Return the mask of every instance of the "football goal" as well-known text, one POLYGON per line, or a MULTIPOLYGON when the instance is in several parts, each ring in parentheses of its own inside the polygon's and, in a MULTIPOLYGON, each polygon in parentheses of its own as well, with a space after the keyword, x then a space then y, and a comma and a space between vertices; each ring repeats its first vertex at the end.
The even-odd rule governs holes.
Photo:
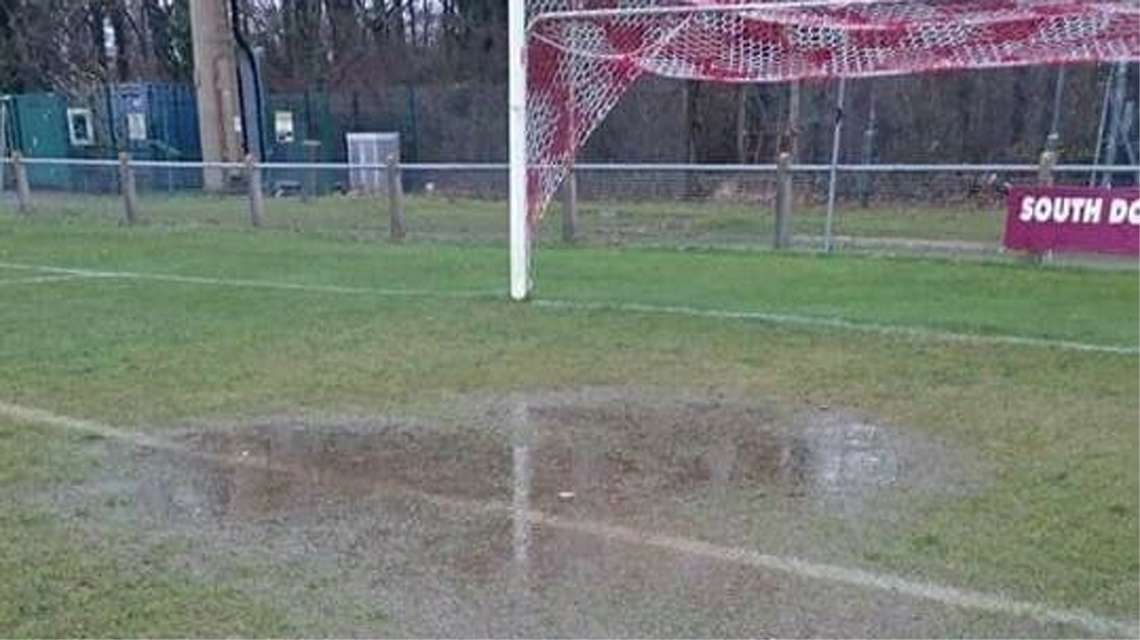
POLYGON ((531 290, 531 240, 547 205, 583 144, 633 83, 648 73, 676 79, 731 83, 779 82, 812 79, 857 78, 947 70, 1087 62, 1135 61, 1140 58, 1140 2, 1133 0, 812 0, 767 2, 715 0, 510 0, 509 66, 510 170, 510 294, 517 301, 528 297, 531 290))

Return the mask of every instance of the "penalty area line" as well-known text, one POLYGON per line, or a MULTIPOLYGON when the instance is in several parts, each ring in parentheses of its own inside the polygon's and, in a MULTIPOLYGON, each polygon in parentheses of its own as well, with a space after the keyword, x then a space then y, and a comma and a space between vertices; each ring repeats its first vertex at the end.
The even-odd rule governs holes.
MULTIPOLYGON (((401 485, 385 485, 378 488, 394 494, 416 498, 438 506, 474 513, 495 513, 520 518, 526 523, 590 536, 598 539, 635 545, 767 571, 775 571, 805 579, 894 594, 951 607, 1027 619, 1042 624, 1057 624, 1081 628, 1094 634, 1134 638, 1140 636, 1140 624, 1098 615, 1087 610, 1058 608, 1044 604, 1018 600, 1004 595, 922 582, 900 576, 764 553, 758 550, 722 545, 598 521, 570 518, 534 509, 521 509, 509 502, 498 500, 481 500, 440 495, 401 485)), ((47 410, 8 403, 0 400, 0 416, 21 422, 53 427, 68 431, 94 434, 136 447, 155 449, 226 465, 297 473, 296 469, 278 466, 253 458, 230 457, 196 450, 181 443, 95 421, 56 414, 47 410)))

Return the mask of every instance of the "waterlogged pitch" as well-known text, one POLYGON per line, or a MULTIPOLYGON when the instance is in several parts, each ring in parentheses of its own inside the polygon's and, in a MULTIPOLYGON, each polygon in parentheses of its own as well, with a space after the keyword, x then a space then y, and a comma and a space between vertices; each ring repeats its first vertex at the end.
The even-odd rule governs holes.
POLYGON ((764 636, 1136 636, 1140 593, 1138 276, 1136 270, 880 257, 552 246, 536 252, 536 298, 525 304, 506 303, 506 253, 502 245, 390 244, 327 239, 295 233, 164 227, 119 228, 103 224, 4 218, 0 225, 0 548, 0 636, 764 636))

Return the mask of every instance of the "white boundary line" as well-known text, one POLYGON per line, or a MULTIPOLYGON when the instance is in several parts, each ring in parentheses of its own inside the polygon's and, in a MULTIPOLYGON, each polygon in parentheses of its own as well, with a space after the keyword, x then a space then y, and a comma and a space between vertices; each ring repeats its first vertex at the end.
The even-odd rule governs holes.
POLYGON ((111 271, 17 263, 0 262, 0 268, 17 269, 54 273, 77 277, 122 279, 247 288, 305 291, 325 293, 364 295, 449 298, 468 299, 489 298, 505 294, 504 291, 491 290, 481 291, 449 291, 413 289, 355 287, 338 285, 294 283, 247 279, 233 279, 124 271, 111 271))
MULTIPOLYGON (((945 331, 920 327, 862 322, 834 317, 752 311, 708 309, 695 307, 634 303, 548 299, 534 299, 529 303, 537 308, 579 311, 602 311, 681 316, 714 319, 754 321, 778 325, 864 332, 890 336, 899 336, 946 342, 985 345, 1003 345, 1132 356, 1140 355, 1140 346, 1112 345, 1007 334, 986 335, 945 331)), ((219 286, 320 292, 324 293, 457 299, 489 299, 505 295, 505 291, 445 291, 418 289, 373 288, 242 279, 233 279, 124 271, 112 271, 18 263, 0 262, 0 268, 27 270, 78 277, 109 278, 219 286)))
POLYGON ((0 279, 0 286, 11 285, 23 285, 58 282, 85 278, 79 274, 61 274, 59 275, 54 275, 22 278, 0 279))
MULTIPOLYGON (((1114 635, 1129 638, 1140 637, 1140 622, 1123 621, 1098 615, 1085 610, 1054 608, 1044 604, 1017 600, 1002 595, 938 585, 886 574, 764 553, 751 549, 726 546, 595 521, 572 519, 528 508, 522 514, 529 523, 622 543, 644 546, 705 559, 789 574, 801 578, 889 593, 948 606, 1027 619, 1043 624, 1057 624, 1078 627, 1098 635, 1114 635)), ((122 429, 95 421, 55 414, 49 411, 0 401, 0 415, 17 421, 55 427, 63 430, 90 433, 138 447, 155 449, 233 466, 246 466, 292 472, 297 470, 272 466, 254 459, 238 458, 198 451, 176 442, 131 430, 122 429)), ((444 496, 402 486, 380 487, 386 491, 423 500, 440 506, 478 513, 515 513, 511 502, 495 500, 477 500, 444 496)))
POLYGON ((530 302, 536 306, 577 311, 619 311, 635 313, 687 316, 705 318, 757 321, 772 324, 858 331, 886 335, 895 335, 949 342, 1008 345, 1107 353, 1121 355, 1140 355, 1140 347, 1109 345, 1004 334, 991 335, 960 333, 923 328, 860 322, 834 317, 774 313, 755 311, 736 311, 677 306, 632 303, 579 301, 548 299, 540 299, 530 302))

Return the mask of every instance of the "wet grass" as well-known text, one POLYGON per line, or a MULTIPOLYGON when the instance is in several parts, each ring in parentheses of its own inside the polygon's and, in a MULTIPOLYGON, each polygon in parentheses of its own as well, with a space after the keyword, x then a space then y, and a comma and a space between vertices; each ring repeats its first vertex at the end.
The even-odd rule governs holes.
POLYGON ((192 576, 172 563, 160 547, 151 547, 129 560, 115 558, 116 539, 102 540, 107 550, 92 545, 89 537, 73 536, 48 514, 19 509, 0 512, 0 525, 6 533, 0 541, 0 569, 5 577, 0 583, 0 633, 6 637, 204 637, 234 636, 257 637, 293 635, 298 633, 271 604, 257 601, 232 586, 220 585, 192 576))
MULTIPOLYGON (((1136 346, 1136 272, 1097 274, 1075 268, 1040 268, 1007 262, 977 263, 885 257, 858 257, 689 251, 546 247, 536 254, 537 296, 588 302, 676 305, 705 309, 819 315, 868 323, 893 324, 939 330, 1010 334, 1136 346)), ((263 278, 297 283, 493 294, 505 292, 506 257, 503 248, 493 244, 454 248, 438 243, 412 243, 403 247, 376 242, 349 242, 279 232, 257 235, 254 231, 192 228, 127 229, 76 222, 66 225, 19 220, 0 239, 0 260, 224 278, 263 278)))
MULTIPOLYGON (((611 202, 585 200, 579 204, 578 231, 581 244, 736 246, 770 246, 774 231, 774 211, 771 203, 704 200, 684 201, 611 202)), ((881 202, 864 208, 852 203, 840 203, 834 227, 835 234, 864 237, 962 241, 1000 244, 1005 212, 997 205, 980 208, 972 203, 933 205, 904 202, 881 202)), ((409 195, 406 201, 407 230, 411 238, 469 242, 505 241, 507 233, 505 201, 420 193, 409 195)), ((388 230, 388 199, 332 195, 305 201, 294 197, 265 199, 267 226, 278 229, 366 237, 385 237, 388 230)), ((156 192, 141 194, 140 207, 143 220, 148 224, 240 228, 247 225, 247 203, 244 195, 208 196, 156 192)), ((122 204, 118 196, 82 196, 42 193, 36 197, 42 215, 116 224, 123 219, 122 204)), ((820 204, 801 205, 793 217, 792 233, 813 236, 823 234, 825 213, 820 204)), ((560 205, 553 204, 540 237, 543 242, 557 242, 560 232, 560 205)))
MULTIPOLYGON (((1136 356, 1013 346, 942 343, 920 338, 780 326, 752 321, 589 310, 557 310, 502 302, 507 259, 501 247, 333 241, 301 234, 201 228, 122 228, 85 221, 43 221, 0 219, 0 261, 238 279, 482 294, 474 299, 287 291, 117 279, 81 280, 0 287, 0 400, 145 430, 189 418, 247 416, 302 410, 437 413, 457 394, 508 392, 593 385, 633 385, 666 390, 728 390, 791 411, 822 406, 842 407, 948 441, 971 455, 983 471, 981 485, 951 500, 917 504, 905 517, 865 529, 825 520, 811 539, 810 558, 850 564, 1134 619, 1138 613, 1140 367, 1136 356)), ((836 316, 854 321, 945 331, 1017 335, 1136 347, 1140 308, 1137 273, 911 259, 549 247, 535 255, 539 298, 836 316)), ((87 549, 57 515, 12 504, 5 495, 0 550, 0 583, 0 635, 286 635, 298 632, 238 578, 205 579, 146 546, 130 561, 112 536, 104 548, 87 549)), ((0 493, 77 482, 90 475, 99 444, 9 425, 0 430, 0 493)), ((798 553, 797 541, 724 540, 694 517, 692 535, 798 553)), ((2 279, 25 272, 0 267, 2 279)))
MULTIPOLYGON (((40 506, 18 504, 9 493, 0 504, 0 576, 0 637, 193 637, 286 635, 296 632, 270 604, 256 600, 232 586, 215 584, 178 566, 169 547, 161 544, 142 547, 129 543, 130 531, 107 537, 92 536, 83 516, 63 518, 40 506)), ((99 467, 96 451, 102 445, 98 438, 42 430, 38 427, 0 419, 0 494, 45 484, 76 484, 99 467)))
MULTIPOLYGON (((36 487, 51 486, 83 490, 85 480, 106 469, 108 448, 118 449, 123 445, 93 435, 62 432, 0 418, 0 531, 0 628, 0 637, 315 637, 322 636, 329 603, 313 601, 336 580, 329 570, 247 554, 236 555, 213 547, 204 555, 186 540, 168 536, 148 537, 146 526, 103 522, 99 517, 129 503, 128 497, 106 500, 103 514, 89 505, 63 514, 47 504, 18 498, 36 487)), ((342 623, 380 633, 389 627, 382 608, 341 595, 333 608, 342 623)))

